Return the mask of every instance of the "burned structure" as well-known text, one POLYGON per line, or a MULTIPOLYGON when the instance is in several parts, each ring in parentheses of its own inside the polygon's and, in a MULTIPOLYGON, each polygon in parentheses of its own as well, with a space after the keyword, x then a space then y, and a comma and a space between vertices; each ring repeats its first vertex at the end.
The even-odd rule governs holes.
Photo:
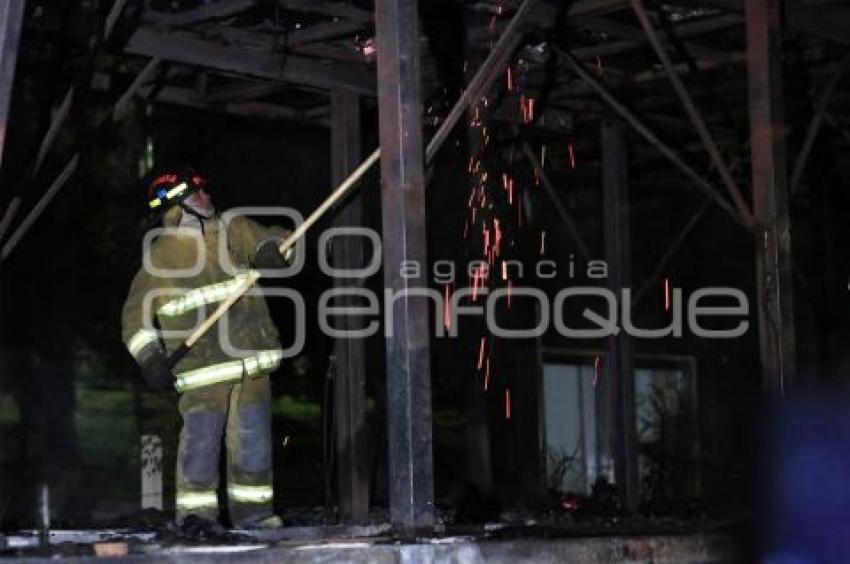
MULTIPOLYGON (((842 248, 848 126, 845 117, 850 7, 831 1, 461 0, 337 0, 95 1, 64 5, 10 0, 0 9, 0 205, 0 278, 6 379, 52 355, 33 331, 20 336, 15 325, 28 314, 18 295, 38 276, 37 250, 50 239, 44 224, 64 214, 93 212, 99 235, 123 229, 101 252, 119 254, 142 229, 131 208, 130 185, 172 151, 219 172, 232 205, 290 206, 306 216, 345 184, 306 237, 309 267, 300 284, 309 288, 308 343, 286 374, 313 379, 276 414, 312 413, 313 445, 299 456, 327 455, 299 468, 323 468, 315 496, 338 508, 323 517, 351 526, 387 520, 397 532, 420 533, 453 523, 495 521, 528 509, 570 516, 592 503, 603 515, 674 515, 686 519, 732 505, 748 494, 753 470, 745 429, 756 427, 758 406, 786 400, 799 383, 841 386, 848 255, 842 248), (312 312, 323 301, 315 288, 338 290, 333 328, 350 333, 382 321, 367 338, 322 335, 312 312), (364 235, 321 239, 316 232, 333 227, 369 228, 381 234, 379 249, 364 235), (102 189, 93 190, 101 170, 118 170, 102 189), (332 277, 314 265, 322 262, 345 273, 332 277), (438 275, 441 263, 453 265, 451 279, 438 275), (377 254, 383 273, 365 268, 377 254), (271 153, 292 149, 284 163, 271 153), (80 193, 96 202, 83 207, 80 193)), ((106 304, 94 310, 91 331, 60 320, 83 312, 67 298, 47 335, 65 333, 63 380, 71 427, 87 373, 108 373, 138 414, 167 408, 123 387, 134 367, 108 333, 115 290, 104 290, 106 304)), ((3 388, 20 413, 3 437, 50 435, 32 422, 32 405, 54 384, 47 378, 3 388)), ((78 286, 105 287, 101 269, 85 274, 69 259, 58 262, 78 286)), ((303 473, 278 479, 284 491, 296 492, 303 473)), ((111 268, 129 270, 129 256, 112 261, 111 268)), ((291 435, 278 427, 280 448, 291 435)))

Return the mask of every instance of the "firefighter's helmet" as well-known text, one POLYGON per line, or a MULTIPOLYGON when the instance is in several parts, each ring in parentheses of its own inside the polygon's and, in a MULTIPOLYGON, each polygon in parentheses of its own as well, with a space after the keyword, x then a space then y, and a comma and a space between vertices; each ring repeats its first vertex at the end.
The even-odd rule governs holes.
POLYGON ((208 178, 190 167, 182 167, 168 170, 157 175, 150 181, 147 187, 147 202, 149 210, 157 213, 167 211, 171 206, 180 204, 184 200, 208 184, 208 178))

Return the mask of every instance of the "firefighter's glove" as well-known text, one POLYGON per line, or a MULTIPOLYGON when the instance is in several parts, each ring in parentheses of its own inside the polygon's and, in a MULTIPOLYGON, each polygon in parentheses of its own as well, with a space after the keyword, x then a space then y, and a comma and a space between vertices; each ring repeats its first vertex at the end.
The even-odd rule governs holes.
POLYGON ((294 251, 292 248, 288 249, 285 254, 281 254, 279 250, 280 241, 276 239, 270 239, 260 243, 257 248, 254 260, 254 267, 260 269, 281 269, 285 268, 291 264, 294 251))
POLYGON ((161 351, 156 351, 145 358, 140 364, 143 378, 148 386, 151 390, 163 392, 170 391, 175 391, 175 379, 171 370, 168 365, 166 355, 161 351))

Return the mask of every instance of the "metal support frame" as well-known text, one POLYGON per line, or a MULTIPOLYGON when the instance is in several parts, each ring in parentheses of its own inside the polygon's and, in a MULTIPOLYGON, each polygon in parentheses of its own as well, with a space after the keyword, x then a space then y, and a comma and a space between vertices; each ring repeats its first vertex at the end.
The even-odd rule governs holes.
MULTIPOLYGON (((366 442, 366 374, 364 340, 360 338, 339 338, 334 342, 337 368, 334 386, 334 414, 337 487, 340 521, 350 524, 364 524, 368 522, 369 494, 368 448, 366 442)), ((335 89, 331 94, 331 164, 333 185, 338 185, 356 168, 362 157, 359 95, 335 89)), ((351 236, 339 236, 334 242, 332 249, 334 267, 340 269, 355 269, 363 267, 363 237, 351 236)), ((360 227, 363 223, 363 200, 361 194, 354 194, 338 212, 334 222, 337 227, 360 227)), ((338 317, 338 329, 345 330, 361 329, 363 316, 347 315, 338 317)), ((334 278, 335 286, 339 289, 360 286, 356 278, 334 278)), ((337 306, 356 307, 360 304, 350 297, 340 296, 337 306)))
MULTIPOLYGON (((628 512, 637 509, 638 495, 637 439, 636 435, 632 347, 627 332, 622 332, 609 338, 606 376, 600 384, 602 389, 599 395, 602 405, 601 421, 606 423, 602 443, 607 444, 613 463, 615 480, 628 512)), ((627 146, 624 123, 605 119, 601 123, 602 173, 605 245, 609 288, 618 295, 629 286, 631 263, 627 146)))
POLYGON ((795 368, 795 352, 792 269, 786 150, 784 136, 784 126, 780 34, 780 2, 776 0, 747 0, 746 5, 746 34, 747 38, 752 177, 754 208, 758 228, 756 236, 756 275, 758 319, 763 385, 770 395, 784 395, 792 381, 795 368))
POLYGON ((827 108, 841 78, 850 65, 850 54, 842 60, 828 81, 817 101, 814 114, 808 126, 804 140, 794 165, 790 183, 792 194, 797 194, 800 190, 800 184, 809 156, 821 127, 827 108))
POLYGON ((711 198, 739 224, 747 227, 747 222, 729 202, 722 197, 717 190, 682 159, 675 151, 662 141, 630 110, 622 103, 578 61, 572 53, 556 47, 556 51, 586 83, 594 89, 606 103, 624 119, 678 169, 694 182, 696 187, 711 198))
POLYGON ((0 165, 1 165, 7 130, 9 111, 10 107, 17 59, 24 13, 25 0, 5 0, 0 7, 0 165))
POLYGON ((667 75, 689 118, 705 147, 706 151, 733 201, 738 212, 745 221, 748 227, 752 227, 754 223, 753 215, 730 171, 720 154, 719 149, 707 127, 703 118, 684 85, 652 24, 646 11, 642 0, 631 0, 632 7, 651 44, 663 66, 667 75))
POLYGON ((406 532, 433 533, 434 517, 434 487, 432 435, 429 308, 427 297, 406 296, 405 291, 426 287, 428 283, 424 274, 427 270, 422 121, 422 102, 420 88, 419 21, 416 0, 377 0, 375 4, 378 78, 379 128, 381 152, 384 275, 386 291, 401 292, 400 297, 386 306, 386 330, 391 332, 386 340, 390 518, 394 527, 406 532), (420 267, 420 277, 403 277, 402 265, 414 262, 420 267))

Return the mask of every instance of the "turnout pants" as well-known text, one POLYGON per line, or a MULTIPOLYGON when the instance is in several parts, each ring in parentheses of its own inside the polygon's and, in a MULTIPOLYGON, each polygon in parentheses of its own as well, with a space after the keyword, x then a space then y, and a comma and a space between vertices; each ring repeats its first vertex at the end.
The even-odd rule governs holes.
POLYGON ((229 514, 234 527, 245 526, 272 515, 272 466, 270 384, 268 375, 255 378, 246 378, 241 383, 228 385, 215 385, 185 392, 180 398, 179 407, 183 422, 179 440, 176 475, 176 514, 178 522, 193 514, 213 520, 218 518, 219 461, 222 442, 226 445, 227 494, 229 514))

